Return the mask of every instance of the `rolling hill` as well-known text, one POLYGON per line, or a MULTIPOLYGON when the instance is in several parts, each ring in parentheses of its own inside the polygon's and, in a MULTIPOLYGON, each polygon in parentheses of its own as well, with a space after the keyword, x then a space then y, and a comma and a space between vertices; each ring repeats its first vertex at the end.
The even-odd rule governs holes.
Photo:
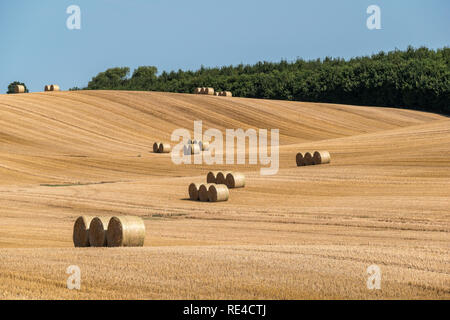
POLYGON ((95 91, 76 91, 5 95, 0 97, 0 299, 42 298, 49 299, 159 299, 216 299, 387 298, 450 298, 450 254, 448 249, 450 226, 450 119, 440 115, 409 110, 153 92, 95 91), (192 131, 194 120, 202 120, 204 128, 280 129, 280 170, 276 176, 260 176, 259 165, 174 165, 169 155, 150 153, 153 141, 169 141, 172 131, 181 127, 192 131), (74 219, 81 214, 106 215, 132 214, 144 217, 147 229, 145 248, 73 249, 72 228, 74 219), (228 168, 244 171, 247 177, 247 188, 232 191, 228 203, 206 203, 187 201, 187 185, 193 181, 202 181, 209 170, 228 168), (328 149, 333 156, 331 165, 301 167, 295 165, 295 152, 313 149, 328 149), (82 268, 82 290, 75 292, 66 288, 66 268, 74 263, 82 268), (368 291, 366 268, 373 264, 380 266, 383 275, 382 290, 368 291))

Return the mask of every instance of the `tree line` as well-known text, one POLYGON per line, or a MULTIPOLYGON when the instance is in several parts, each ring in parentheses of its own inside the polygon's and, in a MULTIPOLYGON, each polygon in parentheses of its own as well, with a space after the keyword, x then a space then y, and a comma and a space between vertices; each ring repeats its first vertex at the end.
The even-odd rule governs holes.
POLYGON ((398 50, 349 59, 325 57, 325 59, 272 62, 259 62, 253 65, 241 65, 212 68, 201 67, 198 71, 186 71, 180 70, 158 74, 157 68, 153 66, 142 66, 135 69, 130 77, 129 67, 112 68, 100 73, 91 80, 85 89, 100 90, 141 90, 192 93, 195 87, 212 87, 221 91, 232 91, 234 96, 243 97, 331 103, 408 108, 446 114, 450 114, 450 48, 432 50, 424 47, 418 48, 408 47, 405 51, 398 50))

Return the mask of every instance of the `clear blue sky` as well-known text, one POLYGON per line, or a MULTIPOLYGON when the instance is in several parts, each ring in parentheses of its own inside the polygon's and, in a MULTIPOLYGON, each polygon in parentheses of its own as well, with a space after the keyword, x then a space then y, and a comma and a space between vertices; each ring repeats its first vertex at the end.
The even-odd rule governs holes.
POLYGON ((6 1, 0 0, 0 93, 4 93, 9 83, 16 80, 25 82, 31 91, 42 91, 45 84, 57 83, 65 90, 75 86, 84 87, 95 74, 110 67, 129 66, 131 70, 142 65, 154 65, 161 71, 196 69, 203 65, 209 67, 243 63, 250 64, 260 61, 294 60, 299 57, 310 59, 328 56, 348 58, 361 55, 368 55, 382 50, 405 49, 408 45, 440 48, 450 45, 450 0, 444 0, 276 0, 230 0, 226 1, 206 0, 69 0, 34 0, 6 1), (81 30, 70 30, 66 28, 67 7, 74 4, 81 8, 81 30), (381 9, 381 30, 367 30, 367 6, 377 4, 381 9))

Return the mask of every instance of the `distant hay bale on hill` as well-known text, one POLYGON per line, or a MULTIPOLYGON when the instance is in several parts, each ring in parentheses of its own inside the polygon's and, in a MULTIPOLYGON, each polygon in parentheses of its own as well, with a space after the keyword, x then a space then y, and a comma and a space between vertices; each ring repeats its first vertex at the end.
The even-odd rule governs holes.
POLYGON ((199 154, 200 152, 200 148, 198 144, 192 144, 188 146, 188 154, 194 155, 195 154, 199 154))
POLYGON ((95 217, 91 216, 81 216, 76 219, 76 220, 74 224, 73 233, 73 238, 74 246, 77 247, 89 247, 90 243, 89 242, 89 230, 90 224, 92 220, 95 217))
POLYGON ((161 143, 159 142, 154 142, 153 147, 153 152, 155 153, 159 153, 159 147, 161 143))
POLYGON ((49 85, 45 85, 44 90, 45 91, 51 91, 51 86, 49 85))
POLYGON ((226 176, 226 184, 228 188, 238 188, 245 187, 245 175, 241 173, 235 172, 231 173, 228 173, 226 176))
POLYGON ((89 242, 91 247, 102 247, 106 246, 107 243, 106 234, 110 218, 111 217, 96 217, 91 220, 91 221, 89 229, 89 242))
POLYGON ((304 159, 305 165, 310 166, 308 165, 313 165, 314 163, 312 154, 310 152, 306 152, 304 155, 304 159))
POLYGON ((330 153, 327 151, 315 151, 313 157, 314 164, 326 164, 330 163, 331 159, 330 153))
POLYGON ((188 190, 189 194, 190 200, 195 200, 193 201, 199 200, 199 189, 202 183, 191 183, 189 186, 188 190))
POLYGON ((306 164, 305 162, 303 153, 300 152, 296 154, 296 162, 297 166, 305 166, 306 164))
POLYGON ((194 89, 194 94, 201 94, 202 88, 198 87, 194 89))
POLYGON ((204 94, 210 95, 214 95, 214 88, 205 88, 204 94))
POLYGON ((15 93, 25 93, 25 87, 22 85, 16 85, 14 88, 15 93))
POLYGON ((60 91, 60 87, 58 85, 54 84, 53 83, 50 87, 50 91, 60 91))
POLYGON ((222 171, 218 172, 217 176, 216 177, 216 184, 222 184, 226 185, 226 177, 229 173, 233 173, 231 171, 221 172, 222 171))
POLYGON ((144 243, 146 231, 144 222, 142 218, 134 216, 116 216, 111 218, 108 225, 107 234, 107 243, 108 247, 142 247, 144 243))
POLYGON ((212 202, 227 201, 229 198, 229 190, 227 186, 226 185, 222 185, 212 184, 208 189, 208 198, 210 202, 212 202))
POLYGON ((207 178, 207 183, 216 183, 217 173, 218 175, 219 171, 210 171, 209 173, 208 171, 207 178))
POLYGON ((171 151, 171 146, 170 144, 162 143, 159 145, 158 152, 161 153, 170 153, 171 151))
POLYGON ((222 95, 228 97, 232 97, 232 92, 228 91, 224 91, 222 95))
POLYGON ((209 200, 208 195, 208 190, 211 185, 215 185, 212 183, 209 183, 205 184, 201 184, 199 188, 199 200, 203 202, 207 202, 209 200))
POLYGON ((207 142, 200 142, 199 144, 201 151, 208 151, 209 149, 209 143, 207 142))

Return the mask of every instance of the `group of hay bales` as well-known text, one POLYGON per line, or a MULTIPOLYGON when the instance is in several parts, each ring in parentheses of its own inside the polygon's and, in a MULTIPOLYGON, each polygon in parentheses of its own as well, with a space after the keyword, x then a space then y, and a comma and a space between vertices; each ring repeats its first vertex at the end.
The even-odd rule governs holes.
POLYGON ((166 143, 160 142, 155 142, 153 145, 153 152, 156 153, 170 153, 171 151, 171 145, 166 143))
POLYGON ((45 85, 44 91, 60 91, 60 87, 58 85, 54 84, 50 85, 45 85))
POLYGON ((298 166, 305 166, 312 165, 329 164, 331 161, 331 157, 329 152, 327 151, 315 151, 313 152, 307 152, 303 153, 301 152, 297 153, 296 158, 297 167, 298 166))
POLYGON ((205 202, 209 201, 212 202, 227 201, 229 198, 229 189, 234 188, 240 188, 245 187, 245 175, 241 173, 237 172, 232 172, 212 171, 207 174, 207 183, 190 183, 188 190, 189 194, 189 198, 194 201, 201 200, 199 201, 205 202))
MULTIPOLYGON (((58 85, 54 84, 50 85, 45 85, 44 91, 60 91, 60 87, 58 85)), ((14 90, 15 93, 25 93, 25 86, 23 85, 15 85, 14 90)))
POLYGON ((184 155, 191 155, 198 154, 203 151, 208 151, 209 149, 209 144, 208 142, 204 142, 200 140, 193 140, 189 139, 186 145, 184 145, 183 150, 184 155))
POLYGON ((234 96, 232 94, 232 92, 228 91, 222 91, 220 92, 216 92, 215 95, 218 96, 230 97, 234 96))
POLYGON ((197 87, 199 88, 195 88, 194 92, 195 94, 199 94, 214 95, 215 93, 215 92, 214 88, 204 87, 197 87))
POLYGON ((75 247, 142 247, 144 243, 146 229, 142 218, 134 216, 119 216, 107 217, 79 216, 75 222, 73 232, 73 241, 75 247))

